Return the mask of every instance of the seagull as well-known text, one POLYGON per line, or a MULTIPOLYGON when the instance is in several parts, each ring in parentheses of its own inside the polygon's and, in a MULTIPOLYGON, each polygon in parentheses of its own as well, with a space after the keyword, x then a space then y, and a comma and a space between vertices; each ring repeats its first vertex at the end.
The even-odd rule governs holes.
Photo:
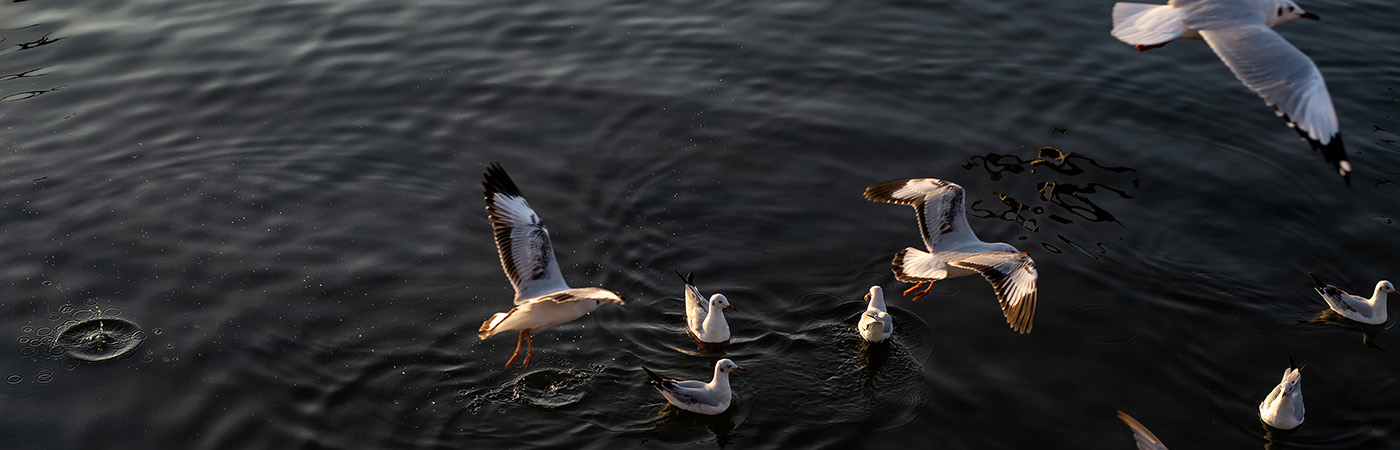
POLYGON ((723 294, 713 294, 707 302, 693 281, 693 273, 688 273, 681 277, 685 285, 685 295, 687 322, 688 330, 700 341, 706 343, 721 343, 730 340, 730 329, 723 315, 723 309, 736 310, 723 294))
POLYGON ((964 212, 965 192, 960 185, 931 177, 888 181, 867 187, 863 196, 872 201, 909 205, 915 208, 924 242, 929 251, 909 247, 899 252, 892 262, 897 280, 917 283, 903 293, 907 295, 926 283, 927 287, 912 299, 923 298, 938 280, 980 273, 993 285, 1003 312, 1012 329, 1023 334, 1031 330, 1037 298, 1037 272, 1030 256, 1005 243, 986 243, 977 238, 970 229, 964 212))
POLYGON ((1376 325, 1385 323, 1387 319, 1387 294, 1397 292, 1393 284, 1386 280, 1379 281, 1375 287, 1373 295, 1370 299, 1350 294, 1332 285, 1326 283, 1314 274, 1310 273, 1315 283, 1314 289, 1326 302, 1333 311, 1348 319, 1367 324, 1376 325))
POLYGON ((1301 369, 1307 365, 1308 361, 1304 361, 1301 365, 1294 366, 1293 362, 1290 358, 1290 368, 1285 370, 1281 381, 1266 397, 1259 406, 1259 414, 1264 423, 1271 427, 1284 430, 1294 429, 1304 421, 1304 407, 1301 388, 1301 369))
POLYGON ((1125 423, 1132 429, 1138 450, 1167 450, 1166 445, 1143 425, 1126 413, 1122 411, 1117 411, 1117 417, 1125 423))
POLYGON ((883 289, 879 286, 871 286, 864 298, 869 304, 866 310, 862 314, 857 327, 858 332, 863 339, 870 342, 880 342, 890 337, 893 331, 892 316, 886 312, 886 307, 884 301, 883 289))
POLYGON ((499 164, 493 162, 484 173, 485 202, 503 268, 515 291, 514 307, 508 311, 496 313, 482 324, 478 335, 483 340, 495 334, 511 330, 519 330, 516 350, 504 367, 510 367, 520 355, 522 341, 528 348, 521 367, 528 367, 533 354, 530 332, 578 319, 605 303, 626 305, 618 294, 599 287, 571 288, 565 283, 556 260, 548 232, 517 186, 499 164))
POLYGON ((1331 99, 1322 77, 1314 62, 1271 29, 1275 25, 1301 18, 1319 20, 1319 15, 1304 10, 1291 0, 1170 0, 1166 5, 1126 2, 1115 3, 1112 14, 1114 25, 1111 34, 1123 42, 1134 45, 1139 52, 1161 47, 1178 38, 1204 40, 1244 84, 1255 91, 1315 150, 1340 174, 1348 186, 1351 165, 1347 160, 1339 130, 1339 122, 1331 99))
POLYGON ((693 380, 683 381, 663 378, 643 365, 642 369, 651 377, 648 383, 653 386, 672 404, 684 410, 709 415, 721 414, 729 407, 732 395, 729 382, 729 373, 735 370, 746 370, 729 359, 721 359, 715 363, 713 379, 708 383, 693 380))

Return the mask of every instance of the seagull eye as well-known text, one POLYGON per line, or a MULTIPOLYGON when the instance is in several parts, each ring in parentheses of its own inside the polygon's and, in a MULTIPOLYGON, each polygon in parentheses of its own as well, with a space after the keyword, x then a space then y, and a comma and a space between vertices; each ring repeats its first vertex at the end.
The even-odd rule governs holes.
POLYGON ((1283 13, 1283 9, 1282 7, 1278 7, 1276 14, 1277 16, 1281 16, 1283 13))

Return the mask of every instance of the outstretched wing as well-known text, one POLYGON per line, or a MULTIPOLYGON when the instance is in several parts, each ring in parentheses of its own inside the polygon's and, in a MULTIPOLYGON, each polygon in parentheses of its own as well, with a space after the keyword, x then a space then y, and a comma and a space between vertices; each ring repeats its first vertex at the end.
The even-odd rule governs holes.
POLYGON ((1200 34, 1243 84, 1256 91, 1293 128, 1349 183, 1350 164, 1347 160, 1339 132, 1339 124, 1332 100, 1321 74, 1312 60, 1263 23, 1201 30, 1200 34))
POLYGON ((499 255, 505 272, 516 292, 515 303, 550 292, 568 288, 561 275, 547 230, 515 184, 499 164, 492 163, 484 173, 483 183, 489 220, 492 224, 499 255))
POLYGON ((954 183, 932 178, 917 178, 890 181, 870 186, 866 189, 864 195, 868 200, 914 206, 921 228, 921 234, 929 250, 935 253, 941 251, 939 244, 950 242, 963 242, 969 239, 976 240, 975 235, 971 231, 965 216, 965 194, 962 187, 954 183))
POLYGON ((976 253, 951 262, 953 266, 976 271, 984 276, 993 286, 1004 314, 1012 329, 1024 334, 1030 332, 1034 317, 1037 299, 1037 272, 1029 256, 1021 253, 1007 252, 976 253))
POLYGON ((1167 450, 1165 444, 1143 425, 1129 415, 1121 411, 1118 411, 1118 418, 1126 424, 1132 429, 1138 450, 1167 450))

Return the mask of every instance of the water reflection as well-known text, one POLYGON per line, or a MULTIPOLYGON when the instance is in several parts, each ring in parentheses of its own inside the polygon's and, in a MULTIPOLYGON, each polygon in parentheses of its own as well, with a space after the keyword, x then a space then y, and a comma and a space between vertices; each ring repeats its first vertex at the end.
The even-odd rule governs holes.
POLYGON ((1362 333, 1362 342, 1367 347, 1384 351, 1385 350, 1375 343, 1375 339, 1378 334, 1385 330, 1390 322, 1379 324, 1368 324, 1346 318, 1330 308, 1319 311, 1312 319, 1299 323, 1310 323, 1323 324, 1357 332, 1362 333))
POLYGON ((687 412, 667 402, 658 413, 659 418, 652 423, 653 429, 659 429, 677 424, 690 424, 702 426, 714 436, 716 445, 720 448, 724 448, 730 441, 739 435, 733 433, 737 426, 735 417, 740 408, 739 398, 736 394, 733 398, 731 405, 725 412, 714 415, 705 415, 687 412))
POLYGON ((1272 427, 1262 422, 1262 419, 1260 423, 1265 432, 1264 437, 1267 442, 1264 446, 1265 450, 1282 450, 1286 445, 1288 438, 1298 429, 1285 430, 1272 427))
MULTIPOLYGON (((1019 197, 998 191, 991 191, 1001 205, 988 205, 981 199, 974 199, 968 207, 970 216, 981 218, 992 218, 1017 224, 1029 232, 1039 232, 1043 224, 1069 225, 1080 221, 1091 223, 1110 223, 1125 227, 1115 215, 1099 205, 1095 199, 1105 194, 1132 200, 1141 180, 1136 169, 1104 165, 1082 154, 1064 151, 1054 147, 1044 146, 1037 149, 1033 158, 1025 159, 1018 155, 991 153, 973 156, 961 166, 966 169, 982 168, 993 182, 1001 181, 1006 175, 1037 175, 1035 197, 1023 196, 1019 197), (1087 176, 1097 181, 1077 183, 1065 178, 1087 176), (1129 179, 1115 181, 1098 181, 1116 177, 1129 179)), ((1079 243, 1065 235, 1056 233, 1058 240, 1071 250, 1092 259, 1107 253, 1107 247, 1101 240, 1088 245, 1079 243)), ((1057 245, 1042 241, 1042 246, 1053 253, 1065 252, 1057 245)), ((1068 134, 1068 129, 1056 127, 1051 134, 1068 134)))

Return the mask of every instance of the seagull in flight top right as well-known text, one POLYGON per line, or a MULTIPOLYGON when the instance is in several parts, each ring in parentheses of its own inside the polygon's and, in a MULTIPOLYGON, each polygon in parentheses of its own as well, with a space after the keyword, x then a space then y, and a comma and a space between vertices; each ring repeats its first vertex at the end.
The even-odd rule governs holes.
POLYGON ((1257 93, 1315 150, 1341 175, 1348 186, 1351 168, 1342 142, 1337 115, 1321 74, 1312 60, 1271 29, 1275 25, 1301 18, 1319 20, 1319 15, 1304 10, 1291 0, 1171 0, 1165 5, 1128 2, 1114 4, 1112 36, 1134 46, 1140 52, 1161 47, 1178 38, 1204 40, 1242 82, 1257 93))

